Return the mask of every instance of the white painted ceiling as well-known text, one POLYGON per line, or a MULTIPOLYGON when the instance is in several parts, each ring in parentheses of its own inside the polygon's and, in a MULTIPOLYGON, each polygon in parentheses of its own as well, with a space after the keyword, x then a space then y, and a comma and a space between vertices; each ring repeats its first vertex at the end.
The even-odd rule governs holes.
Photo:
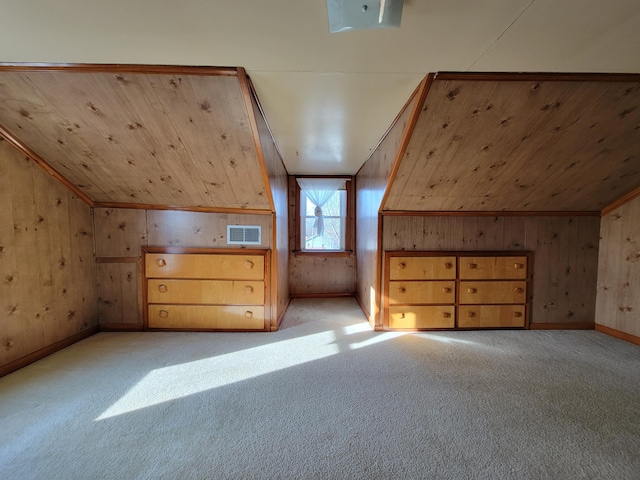
POLYGON ((640 1, 631 0, 405 0, 402 28, 357 31, 329 34, 325 0, 32 0, 28 1, 0 0, 0 62, 89 63, 112 63, 243 66, 252 78, 289 174, 355 174, 425 74, 438 71, 640 72, 640 1))

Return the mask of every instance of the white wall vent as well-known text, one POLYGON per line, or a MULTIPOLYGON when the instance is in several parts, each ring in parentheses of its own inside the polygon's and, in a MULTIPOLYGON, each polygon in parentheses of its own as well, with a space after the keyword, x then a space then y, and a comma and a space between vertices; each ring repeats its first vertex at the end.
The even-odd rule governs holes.
POLYGON ((261 245, 261 226, 230 225, 227 225, 227 244, 231 245, 235 244, 252 245, 261 245))

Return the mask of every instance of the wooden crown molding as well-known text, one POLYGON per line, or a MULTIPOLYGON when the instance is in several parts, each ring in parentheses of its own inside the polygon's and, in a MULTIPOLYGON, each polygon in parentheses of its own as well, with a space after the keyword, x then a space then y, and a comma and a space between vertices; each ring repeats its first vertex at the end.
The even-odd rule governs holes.
POLYGON ((637 198, 640 197, 640 186, 638 187, 619 199, 609 205, 605 207, 601 210, 601 216, 605 216, 627 203, 628 203, 637 198))
POLYGON ((600 216, 600 211, 419 211, 397 210, 385 210, 380 212, 384 216, 417 216, 440 217, 567 217, 600 216))
POLYGON ((93 200, 64 176, 54 168, 39 155, 18 138, 11 132, 2 125, 0 125, 0 136, 4 138, 8 143, 32 160, 45 171, 89 206, 94 206, 93 200))
POLYGON ((61 63, 12 63, 0 62, 0 71, 32 72, 43 71, 79 72, 90 73, 117 73, 140 74, 169 74, 227 76, 238 76, 238 68, 234 67, 187 66, 173 65, 118 64, 83 64, 61 63))
POLYGON ((214 207, 192 206, 181 206, 163 205, 136 203, 102 202, 95 202, 92 207, 99 208, 128 209, 157 210, 188 211, 189 212, 215 213, 230 214, 243 214, 266 215, 270 215, 273 213, 268 209, 249 209, 226 207, 214 207))
POLYGON ((634 73, 574 73, 552 72, 443 72, 439 72, 435 74, 435 80, 484 81, 553 81, 558 82, 562 81, 581 82, 640 82, 640 74, 634 73))

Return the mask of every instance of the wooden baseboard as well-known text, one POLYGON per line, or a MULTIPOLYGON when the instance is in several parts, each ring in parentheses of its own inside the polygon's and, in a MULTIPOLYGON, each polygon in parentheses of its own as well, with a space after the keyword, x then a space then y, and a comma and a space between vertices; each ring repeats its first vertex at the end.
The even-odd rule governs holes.
POLYGON ((289 306, 291 301, 291 297, 289 297, 289 299, 285 307, 279 316, 277 320, 277 321, 276 325, 271 325, 271 332, 274 332, 278 330, 281 324, 285 314, 289 306))
POLYGON ((602 333, 609 335, 622 340, 632 343, 636 345, 640 345, 640 337, 627 333, 599 324, 595 324, 595 330, 602 333))
POLYGON ((99 326, 94 326, 77 334, 38 350, 4 365, 0 366, 0 377, 4 376, 26 366, 52 354, 99 332, 99 326))
POLYGON ((348 293, 305 293, 291 294, 291 298, 332 298, 351 297, 355 297, 355 293, 351 293, 347 292, 348 293))
POLYGON ((534 330, 594 330, 594 324, 586 322, 576 322, 574 323, 532 323, 529 325, 529 329, 534 330))
POLYGON ((104 323, 99 325, 100 331, 103 332, 117 332, 140 331, 144 330, 142 322, 138 324, 120 323, 104 323))
POLYGON ((366 319, 371 326, 374 331, 382 331, 384 326, 380 325, 375 325, 371 318, 367 312, 359 296, 356 295, 355 298, 363 313, 366 319))

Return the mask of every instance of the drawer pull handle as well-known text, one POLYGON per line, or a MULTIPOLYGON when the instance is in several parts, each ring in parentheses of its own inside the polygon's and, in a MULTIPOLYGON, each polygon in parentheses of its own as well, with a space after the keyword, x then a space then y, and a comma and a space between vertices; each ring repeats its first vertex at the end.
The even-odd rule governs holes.
POLYGON ((405 317, 405 313, 400 313, 399 316, 399 318, 404 319, 405 317))
POLYGON ((248 318, 252 318, 253 314, 253 312, 251 311, 246 311, 245 313, 245 317, 248 318))
POLYGON ((162 267, 166 266, 166 261, 162 258, 158 258, 156 261, 158 267, 162 267))
POLYGON ((473 311, 469 311, 467 314, 468 317, 471 318, 475 317, 476 315, 477 314, 473 311))
POLYGON ((245 259, 244 264, 245 268, 250 269, 252 269, 254 267, 254 263, 252 261, 246 260, 245 259))
POLYGON ((253 287, 251 286, 245 286, 245 290, 244 288, 246 294, 252 294, 253 292, 253 287))
POLYGON ((516 287, 515 289, 514 287, 514 292, 517 293, 524 293, 524 289, 520 287, 516 287))
POLYGON ((517 312, 513 312, 513 316, 517 318, 521 317, 523 316, 522 312, 521 312, 515 311, 517 312))
POLYGON ((443 312, 443 318, 450 318, 451 316, 452 315, 448 312, 443 312))
POLYGON ((452 289, 448 287, 443 287, 442 289, 442 293, 451 293, 452 289))
POLYGON ((402 262, 397 265, 397 268, 401 270, 401 269, 405 269, 406 267, 406 263, 402 262))
POLYGON ((398 289, 399 293, 404 293, 406 292, 406 288, 404 287, 399 287, 398 289))
POLYGON ((473 263, 469 263, 468 266, 469 269, 477 269, 477 264, 473 263))
POLYGON ((448 262, 444 264, 445 268, 447 269, 451 269, 453 268, 453 264, 449 262, 448 262))
POLYGON ((475 288, 468 288, 467 291, 467 293, 472 294, 477 293, 477 289, 475 288))
POLYGON ((165 310, 160 310, 159 312, 159 316, 162 318, 167 318, 169 314, 169 312, 165 310))
POLYGON ((524 265, 520 263, 515 263, 514 265, 514 269, 520 269, 524 268, 524 265))
POLYGON ((158 290, 162 293, 164 293, 168 291, 168 289, 166 285, 165 284, 161 284, 158 286, 158 290))

